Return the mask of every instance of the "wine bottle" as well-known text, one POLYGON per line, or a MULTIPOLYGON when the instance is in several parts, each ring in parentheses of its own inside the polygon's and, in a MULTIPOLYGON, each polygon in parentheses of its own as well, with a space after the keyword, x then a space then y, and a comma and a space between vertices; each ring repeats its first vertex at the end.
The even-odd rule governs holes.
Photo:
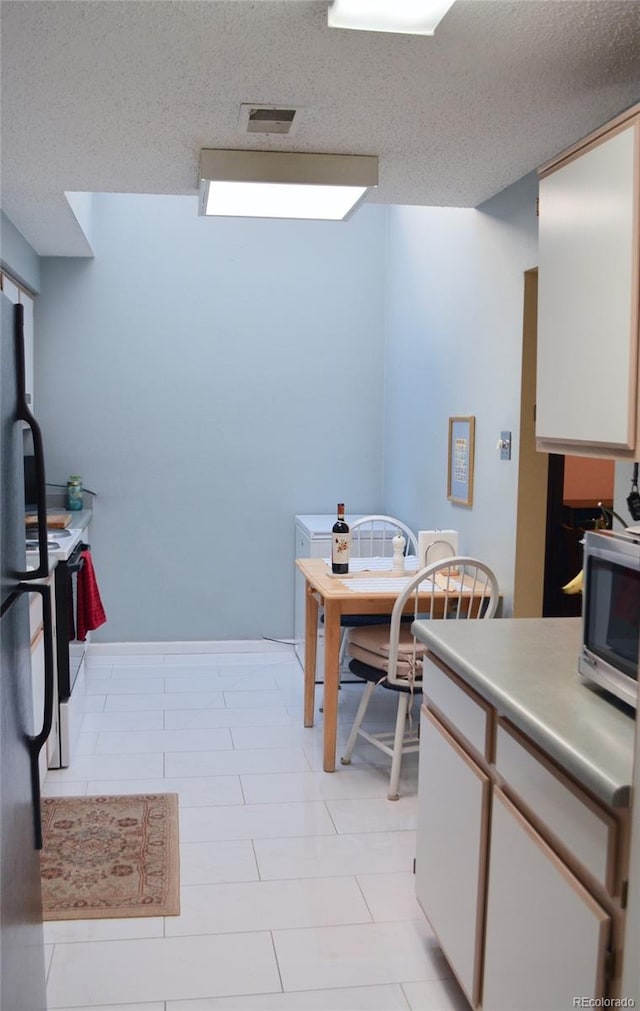
POLYGON ((332 550, 331 554, 332 570, 333 574, 346 574, 349 570, 349 565, 351 542, 351 536, 350 529, 344 518, 344 504, 339 503, 337 507, 337 519, 332 528, 332 550))

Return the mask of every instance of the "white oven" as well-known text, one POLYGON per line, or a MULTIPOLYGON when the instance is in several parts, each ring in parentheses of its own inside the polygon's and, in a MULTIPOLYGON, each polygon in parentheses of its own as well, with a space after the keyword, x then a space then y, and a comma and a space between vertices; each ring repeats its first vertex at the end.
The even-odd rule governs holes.
MULTIPOLYGON (((75 633, 76 598, 77 575, 83 563, 82 551, 88 546, 82 542, 83 529, 69 527, 63 530, 48 529, 48 556, 53 578, 55 607, 55 652, 56 710, 54 714, 52 734, 56 735, 48 744, 48 764, 50 768, 68 767, 71 763, 76 741, 82 726, 84 694, 84 662, 87 643, 77 641, 75 633)), ((35 543, 27 540, 27 560, 37 559, 37 550, 31 555, 35 543)))
POLYGON ((64 768, 70 765, 77 737, 80 731, 83 717, 84 681, 84 664, 87 642, 78 640, 76 635, 77 593, 77 577, 84 563, 83 552, 88 546, 79 538, 67 559, 59 560, 54 572, 56 620, 56 648, 59 721, 59 765, 64 768))

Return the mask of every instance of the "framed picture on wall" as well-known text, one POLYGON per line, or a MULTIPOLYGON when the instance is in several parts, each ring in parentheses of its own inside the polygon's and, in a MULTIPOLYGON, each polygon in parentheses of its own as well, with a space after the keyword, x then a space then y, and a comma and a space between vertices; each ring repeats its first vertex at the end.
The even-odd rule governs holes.
POLYGON ((471 416, 449 418, 447 497, 451 502, 471 507, 473 502, 474 441, 475 437, 475 417, 471 416))

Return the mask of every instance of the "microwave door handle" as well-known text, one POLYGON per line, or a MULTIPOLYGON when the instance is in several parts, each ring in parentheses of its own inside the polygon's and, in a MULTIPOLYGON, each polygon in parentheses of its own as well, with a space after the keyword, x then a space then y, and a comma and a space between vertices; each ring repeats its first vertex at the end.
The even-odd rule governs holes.
POLYGON ((17 588, 20 593, 38 593, 42 595, 44 646, 44 700, 42 726, 38 733, 25 736, 29 753, 35 848, 40 851, 43 845, 42 834, 39 758, 40 753, 50 734, 53 720, 54 690, 54 661, 51 586, 44 584, 20 584, 17 588))
POLYGON ((43 441, 41 430, 27 402, 24 336, 24 310, 22 304, 15 304, 14 309, 14 334, 16 353, 17 375, 17 398, 18 404, 17 417, 28 426, 32 434, 35 464, 38 546, 39 564, 33 571, 17 573, 17 578, 24 581, 46 578, 49 574, 47 538, 46 484, 43 441))

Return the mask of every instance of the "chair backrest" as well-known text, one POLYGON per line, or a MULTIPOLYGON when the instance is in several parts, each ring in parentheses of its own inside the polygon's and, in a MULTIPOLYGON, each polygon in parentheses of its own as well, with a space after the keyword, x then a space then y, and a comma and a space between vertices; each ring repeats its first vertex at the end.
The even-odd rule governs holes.
MULTIPOLYGON (((489 619, 495 616, 499 602, 499 586, 495 574, 484 562, 468 556, 453 556, 427 565, 412 576, 407 585, 398 596, 393 608, 389 633, 389 659, 387 680, 391 683, 407 683, 406 674, 398 670, 400 636, 404 627, 406 636, 408 627, 400 622, 409 600, 413 597, 413 618, 428 612, 431 620, 489 619)), ((401 647, 402 659, 406 661, 407 647, 406 641, 401 647)), ((421 681, 421 676, 416 676, 416 682, 421 681)))
POLYGON ((407 525, 393 517, 386 515, 375 515, 371 514, 360 518, 351 523, 351 551, 352 557, 391 557, 393 553, 393 538, 399 530, 405 539, 404 555, 418 555, 418 540, 416 535, 407 525))

